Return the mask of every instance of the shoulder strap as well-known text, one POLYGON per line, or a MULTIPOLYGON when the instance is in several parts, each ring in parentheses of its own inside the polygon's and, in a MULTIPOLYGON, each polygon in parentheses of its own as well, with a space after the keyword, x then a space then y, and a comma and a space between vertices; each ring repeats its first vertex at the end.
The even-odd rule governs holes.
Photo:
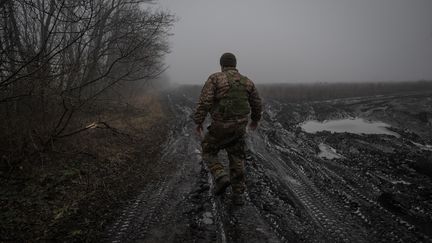
POLYGON ((240 75, 241 76, 240 83, 245 86, 246 86, 248 78, 246 76, 240 75))
POLYGON ((225 74, 228 80, 230 86, 231 86, 233 81, 235 80, 239 80, 239 83, 243 85, 243 86, 247 86, 246 85, 248 79, 247 77, 240 74, 239 73, 240 79, 234 79, 234 75, 229 73, 230 72, 225 72, 225 74))

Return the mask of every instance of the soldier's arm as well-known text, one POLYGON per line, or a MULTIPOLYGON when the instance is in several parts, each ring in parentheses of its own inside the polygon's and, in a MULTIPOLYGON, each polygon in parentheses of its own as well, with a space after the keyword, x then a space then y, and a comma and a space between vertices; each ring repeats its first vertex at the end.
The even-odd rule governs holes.
POLYGON ((215 88, 213 78, 211 75, 208 80, 206 82, 201 92, 199 99, 193 118, 194 122, 198 125, 202 124, 204 121, 213 104, 214 96, 214 90, 215 88))
POLYGON ((255 122, 257 122, 261 119, 262 107, 262 102, 257 89, 253 83, 254 82, 249 82, 251 83, 249 95, 249 102, 251 109, 251 120, 255 122))

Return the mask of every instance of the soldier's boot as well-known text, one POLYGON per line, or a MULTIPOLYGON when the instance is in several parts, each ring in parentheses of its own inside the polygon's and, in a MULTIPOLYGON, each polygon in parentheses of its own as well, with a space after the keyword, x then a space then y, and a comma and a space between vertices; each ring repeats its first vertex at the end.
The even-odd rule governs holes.
POLYGON ((232 201, 232 202, 234 205, 241 206, 245 204, 244 194, 237 193, 233 193, 232 198, 231 197, 232 201))
POLYGON ((225 192, 226 188, 231 184, 229 179, 227 175, 223 175, 216 179, 216 183, 214 191, 215 195, 219 195, 225 192))

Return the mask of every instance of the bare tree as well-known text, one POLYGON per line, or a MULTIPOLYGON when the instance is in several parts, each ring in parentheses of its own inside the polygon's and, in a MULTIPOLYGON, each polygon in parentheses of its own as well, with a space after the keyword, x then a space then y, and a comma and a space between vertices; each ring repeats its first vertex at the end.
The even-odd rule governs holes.
POLYGON ((88 105, 97 102, 99 98, 121 88, 123 83, 134 81, 142 82, 159 76, 164 70, 163 57, 168 51, 167 39, 173 20, 173 16, 162 11, 155 11, 148 5, 154 1, 146 0, 12 0, 0 0, 0 99, 1 129, 6 132, 2 134, 3 141, 20 141, 20 147, 27 146, 30 140, 39 148, 46 148, 49 143, 74 132, 69 129, 72 118, 88 105))

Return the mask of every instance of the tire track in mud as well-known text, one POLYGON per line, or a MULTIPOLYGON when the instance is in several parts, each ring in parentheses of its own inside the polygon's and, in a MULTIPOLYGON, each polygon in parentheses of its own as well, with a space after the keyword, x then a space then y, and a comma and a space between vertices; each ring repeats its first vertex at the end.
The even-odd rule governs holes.
MULTIPOLYGON (((221 242, 268 242, 272 243, 281 242, 286 242, 286 239, 276 231, 272 224, 269 224, 261 215, 255 206, 250 201, 248 193, 246 192, 245 205, 241 206, 232 205, 231 198, 232 193, 231 189, 227 189, 227 192, 221 196, 213 196, 213 181, 210 173, 207 172, 211 189, 210 191, 213 207, 213 212, 217 215, 218 223, 221 235, 221 242)), ((226 156, 223 156, 223 162, 228 163, 226 156)))
MULTIPOLYGON (((354 180, 352 186, 332 170, 318 162, 324 162, 320 159, 311 158, 311 149, 303 148, 309 151, 307 156, 298 152, 295 148, 291 150, 285 148, 289 139, 292 143, 292 139, 283 137, 288 134, 277 120, 278 114, 281 110, 280 104, 276 103, 268 108, 267 120, 271 120, 272 126, 264 120, 264 131, 258 136, 253 137, 255 142, 261 140, 257 147, 262 151, 256 151, 257 156, 264 164, 272 166, 278 171, 283 171, 297 179, 301 186, 296 185, 291 179, 286 181, 289 190, 293 191, 307 208, 311 217, 319 220, 326 231, 331 233, 333 240, 341 241, 374 242, 417 242, 432 241, 429 237, 423 234, 412 225, 402 219, 398 216, 384 208, 376 202, 376 198, 366 196, 355 188, 365 188, 354 180), (333 180, 332 189, 319 187, 314 184, 311 177, 319 178, 317 171, 323 176, 333 180), (270 137, 276 128, 282 137, 276 138, 270 137), (350 210, 350 202, 358 206, 355 211, 350 210), (342 194, 344 197, 342 201, 338 196, 342 194), (328 207, 330 214, 324 212, 328 207), (305 169, 310 170, 308 176, 305 169), (303 192, 298 190, 304 188, 303 192), (335 195, 334 191, 340 194, 335 195), (333 219, 329 220, 330 215, 333 219)), ((351 171, 348 167, 337 172, 344 176, 351 171)), ((379 192, 378 188, 373 184, 366 184, 373 190, 379 192)), ((283 177, 285 173, 279 173, 279 177, 283 177)), ((318 184, 323 185, 322 180, 318 184)))
POLYGON ((124 208, 118 221, 117 220, 109 231, 110 238, 112 238, 112 243, 123 242, 127 235, 129 231, 134 228, 135 225, 141 225, 142 221, 145 217, 139 217, 140 212, 140 208, 148 208, 146 218, 151 220, 154 216, 155 206, 158 202, 162 187, 161 184, 164 183, 160 181, 155 183, 154 182, 155 186, 151 185, 141 192, 141 194, 134 200, 130 204, 127 208, 124 208), (152 198, 146 198, 145 196, 151 192, 152 198), (160 188, 160 190, 154 190, 156 188, 160 188), (156 191, 156 194, 153 193, 156 191))
MULTIPOLYGON (((159 165, 162 169, 177 160, 180 166, 175 168, 176 172, 169 177, 164 177, 157 181, 150 183, 135 200, 123 210, 122 215, 111 229, 111 236, 112 242, 124 242, 140 240, 147 242, 158 240, 154 235, 155 230, 161 235, 172 233, 161 230, 159 225, 165 225, 178 220, 178 199, 187 198, 189 191, 185 188, 181 194, 173 191, 181 181, 189 179, 192 185, 201 180, 201 185, 208 186, 207 195, 202 192, 196 195, 202 202, 204 198, 211 201, 211 206, 194 212, 186 221, 195 221, 201 231, 215 230, 217 234, 205 233, 210 236, 205 240, 211 239, 217 242, 297 242, 301 241, 318 242, 326 236, 322 233, 310 234, 315 226, 319 225, 328 231, 341 234, 335 228, 336 222, 330 213, 321 209, 326 205, 313 200, 320 197, 314 189, 304 183, 300 184, 300 175, 291 168, 286 166, 284 161, 275 162, 270 158, 256 156, 257 163, 262 163, 267 165, 266 172, 271 174, 284 172, 285 174, 279 174, 270 182, 265 172, 263 178, 255 178, 256 181, 272 184, 278 181, 279 186, 274 188, 264 187, 255 191, 249 196, 245 206, 236 209, 229 200, 230 192, 223 198, 213 196, 213 183, 210 175, 201 160, 198 148, 198 144, 188 133, 193 128, 188 120, 192 110, 190 102, 186 105, 168 97, 175 121, 168 140, 159 165), (269 196, 269 193, 273 194, 268 199, 279 201, 281 207, 276 214, 267 209, 263 209, 261 204, 264 198, 257 199, 256 194, 263 194, 269 196), (292 206, 287 212, 284 207, 289 208, 289 203, 286 202, 287 198, 289 202, 295 201, 302 214, 306 213, 311 217, 306 219, 302 217, 297 219, 297 227, 291 221, 299 209, 295 213, 292 206), (213 227, 203 225, 201 214, 206 214, 210 210, 213 217, 213 227), (192 169, 191 164, 200 165, 206 172, 206 179, 195 170, 196 174, 187 173, 192 169), (279 193, 289 190, 290 194, 282 199, 277 199, 279 193), (296 227, 307 236, 299 236, 292 228, 296 227), (187 158, 188 154, 195 154, 195 158, 187 158), (265 162, 271 161, 271 165, 265 162), (190 179, 196 177, 195 181, 190 179)), ((200 241, 196 236, 190 235, 188 240, 200 241)), ((223 161, 227 165, 227 158, 223 155, 223 161)), ((195 204, 189 202, 189 207, 194 208, 195 204)), ((170 237, 158 236, 165 240, 170 237)), ((250 189, 258 189, 251 184, 250 189)), ((331 239, 338 238, 333 234, 331 239)), ((270 156, 271 152, 265 151, 270 156)), ((188 204, 184 201, 183 206, 188 204)), ((174 242, 173 238, 169 239, 174 242)))
MULTIPOLYGON (((303 171, 303 167, 296 165, 293 160, 302 158, 294 152, 286 149, 270 140, 267 135, 272 129, 268 122, 264 121, 261 125, 262 129, 260 134, 254 134, 251 143, 250 148, 257 157, 257 163, 263 164, 267 169, 271 169, 276 174, 275 179, 278 180, 285 190, 289 191, 290 196, 296 207, 304 211, 316 226, 320 227, 331 240, 341 242, 365 242, 366 238, 360 230, 354 227, 355 222, 347 222, 348 216, 339 206, 321 193, 307 177, 303 171), (284 155, 289 153, 289 156, 284 155)), ((275 122, 274 120, 278 111, 272 111, 270 118, 275 122)), ((283 130, 282 126, 277 126, 278 130, 283 130)), ((305 163, 311 163, 309 160, 305 163)), ((281 131, 282 136, 285 134, 281 131)))
MULTIPOLYGON (((343 191, 342 197, 346 204, 353 204, 358 205, 353 213, 365 227, 373 227, 376 229, 370 234, 375 236, 378 232, 389 232, 373 239, 376 242, 388 242, 388 240, 395 242, 421 242, 426 241, 430 242, 431 240, 428 236, 418 231, 415 226, 405 221, 400 217, 382 207, 377 201, 372 199, 370 195, 366 195, 355 188, 370 187, 373 192, 369 192, 369 194, 375 193, 377 194, 380 190, 374 185, 370 183, 361 185, 356 181, 351 181, 349 183, 335 172, 324 166, 320 168, 329 176, 333 177, 333 178, 343 191), (366 216, 371 213, 375 214, 373 220, 366 216), (403 231, 400 230, 402 227, 403 231)), ((343 165, 338 165, 342 167, 347 167, 343 165)), ((348 167, 343 169, 348 170, 348 167)))
POLYGON ((155 161, 160 179, 154 181, 147 184, 147 185, 137 198, 124 208, 118 220, 114 224, 109 231, 109 238, 114 242, 127 242, 141 240, 139 241, 149 242, 172 238, 169 234, 163 234, 162 226, 174 222, 177 218, 179 201, 189 193, 191 185, 195 182, 196 177, 194 175, 199 168, 198 158, 190 155, 196 154, 196 142, 190 138, 186 128, 187 118, 184 114, 179 115, 182 111, 176 109, 172 110, 176 122, 172 126, 168 140, 164 146, 163 155, 159 161, 155 161))
MULTIPOLYGON (((223 242, 282 242, 267 223, 262 219, 256 209, 251 205, 240 208, 233 208, 229 199, 229 194, 222 198, 213 196, 213 180, 205 165, 201 160, 198 141, 188 133, 194 128, 189 118, 192 111, 191 104, 183 99, 179 102, 168 97, 169 102, 175 121, 171 130, 169 138, 164 147, 163 155, 157 165, 161 176, 160 180, 151 181, 137 197, 124 208, 118 220, 113 224, 108 233, 111 242, 223 242), (166 168, 170 168, 171 173, 163 173, 166 168)), ((223 163, 228 163, 225 155, 223 163)))
MULTIPOLYGON (((405 232, 414 231, 409 224, 380 206, 375 199, 359 190, 360 185, 345 181, 343 171, 350 168, 333 169, 316 157, 307 139, 297 142, 298 137, 284 128, 278 120, 278 114, 282 109, 282 104, 271 104, 266 107, 266 114, 258 132, 249 134, 248 142, 251 153, 246 164, 246 180, 247 185, 246 204, 242 207, 233 206, 230 199, 230 188, 223 197, 213 195, 213 181, 206 165, 202 162, 199 143, 191 134, 194 127, 190 116, 195 105, 193 100, 175 91, 167 96, 167 104, 173 115, 173 124, 160 161, 155 162, 160 178, 150 182, 137 197, 128 204, 120 214, 118 219, 110 229, 109 239, 113 242, 272 242, 378 242, 387 240, 409 242, 413 239, 428 240, 424 237, 414 237, 415 233, 407 236, 397 230, 403 227, 405 232), (383 232, 373 233, 374 227, 383 232), (326 181, 331 188, 325 188, 326 181), (350 204, 356 205, 353 209, 350 204)), ((222 153, 221 161, 228 165, 226 153, 222 153)))
MULTIPOLYGON (((232 205, 230 198, 231 191, 228 188, 228 192, 223 196, 214 196, 213 191, 214 185, 212 177, 206 165, 202 161, 199 153, 197 153, 197 160, 201 161, 202 170, 206 172, 207 181, 209 188, 207 196, 211 203, 212 214, 214 217, 214 222, 217 232, 217 237, 216 242, 284 242, 284 238, 280 239, 271 226, 268 225, 265 220, 261 219, 260 215, 254 207, 247 201, 245 206, 239 207, 232 205)), ((184 96, 182 97, 188 100, 189 106, 179 106, 177 101, 176 109, 181 111, 181 115, 188 117, 191 113, 191 109, 195 105, 191 100, 184 96)), ((225 152, 221 152, 220 158, 222 163, 228 166, 228 159, 225 152)), ((189 131, 192 131, 193 126, 189 126, 189 131)), ((183 128, 187 126, 182 125, 183 128)))

